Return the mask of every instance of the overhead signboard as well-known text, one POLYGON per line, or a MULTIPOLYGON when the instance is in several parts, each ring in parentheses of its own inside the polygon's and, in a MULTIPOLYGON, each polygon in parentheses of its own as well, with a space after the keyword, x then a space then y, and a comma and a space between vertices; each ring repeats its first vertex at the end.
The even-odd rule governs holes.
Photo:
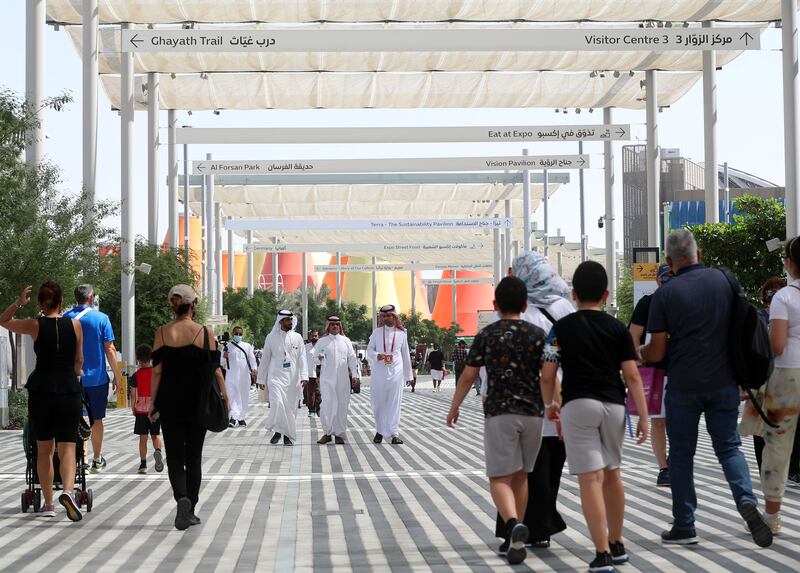
POLYGON ((382 272, 386 271, 393 272, 403 271, 446 270, 491 270, 493 267, 493 263, 405 263, 395 264, 386 263, 382 264, 324 265, 314 265, 314 272, 382 272))
POLYGON ((237 231, 284 231, 307 230, 369 230, 382 231, 433 230, 465 230, 498 229, 513 228, 514 220, 508 217, 477 217, 462 219, 415 219, 401 220, 379 219, 320 219, 302 220, 280 219, 229 219, 225 221, 225 229, 237 231))
POLYGON ((611 28, 489 29, 477 28, 473 29, 313 29, 216 29, 122 30, 121 45, 123 52, 337 52, 439 52, 626 51, 760 50, 760 27, 680 28, 611 28))
POLYGON ((604 141, 627 141, 631 139, 629 124, 582 124, 578 125, 510 126, 483 126, 369 127, 292 128, 177 128, 176 144, 282 144, 397 143, 505 142, 604 141))
POLYGON ((410 158, 336 159, 271 160, 209 160, 192 162, 192 174, 199 175, 240 174, 244 175, 280 173, 326 173, 407 172, 480 171, 566 169, 584 169, 590 167, 590 155, 574 155, 518 156, 474 157, 410 158))
POLYGON ((261 252, 272 253, 295 252, 336 252, 351 253, 355 252, 363 253, 398 252, 433 252, 446 250, 455 251, 463 251, 482 250, 491 246, 481 241, 468 242, 430 243, 382 243, 334 244, 330 243, 322 244, 289 244, 281 243, 275 244, 261 243, 244 245, 244 252, 261 252))
POLYGON ((479 278, 475 277, 473 278, 459 278, 427 279, 422 281, 423 285, 450 285, 454 284, 459 285, 494 284, 494 279, 490 277, 484 278, 479 278))

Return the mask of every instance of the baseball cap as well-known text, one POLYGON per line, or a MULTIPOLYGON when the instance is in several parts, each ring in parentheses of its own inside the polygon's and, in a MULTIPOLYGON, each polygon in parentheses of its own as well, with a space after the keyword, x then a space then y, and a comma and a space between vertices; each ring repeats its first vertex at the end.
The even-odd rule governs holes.
POLYGON ((168 302, 172 301, 173 296, 177 296, 181 298, 182 302, 190 304, 196 301, 198 297, 190 285, 182 284, 178 284, 171 288, 168 295, 168 302))

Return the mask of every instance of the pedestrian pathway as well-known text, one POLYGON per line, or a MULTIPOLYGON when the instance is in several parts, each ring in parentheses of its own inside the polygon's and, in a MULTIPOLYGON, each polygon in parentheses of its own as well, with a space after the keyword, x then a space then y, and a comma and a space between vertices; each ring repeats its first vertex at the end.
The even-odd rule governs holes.
MULTIPOLYGON (((494 512, 483 470, 482 415, 477 396, 466 399, 458 430, 447 429, 444 422, 453 392, 452 378, 441 393, 432 394, 430 382, 420 382, 415 393, 405 390, 401 431, 405 446, 374 445, 368 383, 360 395, 353 395, 347 446, 318 446, 319 420, 298 412, 298 439, 295 447, 271 446, 264 428, 267 405, 254 404, 247 426, 208 436, 205 450, 203 487, 198 508, 203 524, 181 533, 173 529, 174 507, 166 472, 156 474, 149 459, 148 476, 137 475, 138 455, 130 410, 112 412, 106 424, 107 471, 87 477, 94 492, 94 510, 79 524, 70 524, 62 511, 52 520, 20 513, 19 498, 24 486, 25 464, 20 432, 0 432, 0 571, 239 571, 487 571, 491 570, 584 571, 592 549, 580 511, 577 481, 565 474, 559 504, 570 529, 554 537, 551 549, 531 551, 525 564, 512 569, 494 553, 499 543, 493 536, 494 512)), ((658 535, 671 518, 669 491, 654 486, 656 473, 650 448, 626 443, 624 473, 628 504, 626 547, 633 560, 621 572, 714 571, 737 572, 796 571, 800 558, 800 489, 787 491, 783 520, 784 532, 770 549, 758 549, 746 534, 705 433, 701 432, 696 468, 699 503, 698 532, 702 543, 693 547, 662 546, 658 535)), ((752 445, 748 439, 744 448, 753 469, 752 445)))

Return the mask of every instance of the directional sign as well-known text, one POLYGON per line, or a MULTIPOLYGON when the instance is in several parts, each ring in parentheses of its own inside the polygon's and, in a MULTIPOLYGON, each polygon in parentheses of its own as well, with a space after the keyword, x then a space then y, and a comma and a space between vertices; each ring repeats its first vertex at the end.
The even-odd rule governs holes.
POLYGON ((353 253, 406 252, 411 251, 432 252, 446 250, 465 251, 482 250, 491 246, 481 241, 469 242, 431 243, 404 243, 386 244, 378 243, 370 244, 366 243, 356 244, 334 244, 330 243, 324 244, 277 244, 261 243, 244 246, 244 252, 261 252, 272 253, 295 252, 331 252, 336 251, 346 253, 353 253))
POLYGON ((122 30, 122 51, 127 52, 404 52, 435 52, 626 51, 759 50, 761 28, 753 27, 709 28, 591 28, 545 29, 539 28, 517 29, 337 29, 216 29, 122 30))
POLYGON ((302 144, 353 143, 423 143, 472 142, 542 142, 565 141, 630 141, 630 124, 586 124, 582 125, 514 126, 466 126, 410 127, 276 128, 178 128, 176 139, 178 144, 302 144))
POLYGON ((422 281, 423 285, 452 285, 450 284, 463 285, 492 284, 494 283, 494 279, 490 277, 485 278, 457 278, 453 279, 449 278, 439 279, 428 279, 422 281))
POLYGON ((493 263, 465 263, 461 264, 451 263, 414 263, 392 264, 373 264, 336 265, 314 265, 314 272, 375 272, 391 271, 389 272, 424 270, 491 270, 493 267, 493 263))
POLYGON ((582 169, 590 167, 590 155, 514 156, 480 157, 406 158, 348 159, 315 159, 266 161, 262 160, 246 161, 241 160, 227 161, 194 161, 192 165, 193 175, 294 173, 324 173, 411 172, 473 171, 564 169, 582 169))
POLYGON ((402 220, 376 219, 370 220, 348 219, 341 220, 323 219, 301 220, 273 219, 229 219, 225 221, 225 230, 243 231, 247 230, 258 231, 331 230, 370 230, 381 231, 434 230, 455 230, 498 229, 513 228, 514 218, 498 217, 477 217, 464 219, 414 219, 402 220))

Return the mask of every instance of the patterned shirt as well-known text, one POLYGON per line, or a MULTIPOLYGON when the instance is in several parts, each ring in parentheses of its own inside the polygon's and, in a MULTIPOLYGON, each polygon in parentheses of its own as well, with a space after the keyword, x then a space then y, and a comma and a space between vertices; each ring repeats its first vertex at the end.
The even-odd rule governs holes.
POLYGON ((458 346, 452 351, 452 355, 451 357, 454 363, 455 367, 462 367, 466 362, 469 350, 466 346, 464 347, 458 346))
POLYGON ((504 414, 513 414, 543 417, 544 411, 540 386, 540 370, 545 336, 545 332, 540 328, 523 320, 500 320, 481 330, 475 338, 467 359, 467 365, 473 367, 486 367, 488 381, 484 412, 486 418, 504 414))

